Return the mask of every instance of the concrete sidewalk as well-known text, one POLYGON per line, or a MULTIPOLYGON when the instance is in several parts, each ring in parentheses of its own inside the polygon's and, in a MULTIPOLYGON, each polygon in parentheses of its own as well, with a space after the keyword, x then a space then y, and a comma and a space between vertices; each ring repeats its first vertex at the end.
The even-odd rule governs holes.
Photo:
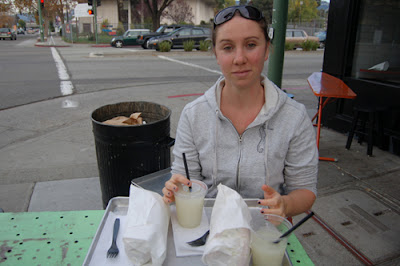
POLYGON ((35 46, 40 47, 70 47, 76 45, 94 47, 108 47, 111 45, 109 44, 89 44, 81 43, 65 42, 59 34, 53 34, 49 36, 46 38, 45 36, 43 42, 41 42, 40 38, 40 34, 35 45, 35 46))
MULTIPOLYGON (((90 118, 91 112, 100 106, 125 99, 131 99, 132 87, 115 90, 73 95, 0 111, 0 176, 2 177, 0 189, 0 207, 6 212, 25 212, 91 210, 102 210, 101 194, 93 136, 90 118)), ((320 220, 310 220, 296 231, 296 235, 313 261, 317 265, 363 265, 362 260, 350 252, 343 244, 349 244, 372 263, 382 265, 400 265, 400 157, 374 147, 372 158, 366 155, 366 144, 359 145, 354 138, 350 151, 345 149, 347 136, 323 127, 321 134, 320 149, 320 156, 338 158, 337 162, 320 162, 318 179, 318 197, 313 209, 320 220), (339 241, 329 233, 328 229, 335 231, 344 242, 339 241)), ((158 85, 154 84, 140 88, 135 88, 135 101, 146 100, 165 105, 172 109, 171 124, 171 136, 174 137, 178 119, 183 106, 194 97, 168 99, 166 91, 170 90, 179 93, 185 84, 158 85)), ((288 92, 294 94, 296 100, 304 104, 309 112, 310 118, 316 112, 316 99, 309 90, 294 90, 288 92)), ((57 38, 57 44, 62 45, 61 39, 57 38)), ((294 221, 301 219, 304 215, 299 215, 294 221)), ((202 84, 198 87, 208 87, 202 84)))

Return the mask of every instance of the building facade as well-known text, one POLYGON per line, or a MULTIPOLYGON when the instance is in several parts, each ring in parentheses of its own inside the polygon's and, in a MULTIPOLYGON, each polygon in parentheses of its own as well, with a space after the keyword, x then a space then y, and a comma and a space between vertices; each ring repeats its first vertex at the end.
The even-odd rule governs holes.
POLYGON ((366 127, 373 127, 374 144, 395 154, 400 155, 400 103, 398 99, 400 95, 400 19, 400 1, 394 0, 377 1, 373 0, 330 0, 326 43, 323 66, 323 71, 343 80, 357 95, 356 100, 339 100, 334 104, 327 105, 323 112, 322 119, 324 126, 337 130, 344 133, 349 132, 354 117, 355 111, 361 107, 368 111, 370 116, 366 123, 366 127), (383 136, 379 136, 381 127, 383 136), (376 120, 374 124, 370 121, 376 120))
MULTIPOLYGON (((122 23, 126 29, 133 27, 132 18, 133 14, 131 5, 131 2, 127 0, 123 1, 107 0, 101 0, 101 5, 97 9, 97 21, 100 25, 106 19, 114 30, 118 27, 118 23, 122 23)), ((210 22, 210 19, 213 19, 214 15, 214 10, 215 4, 214 0, 186 0, 186 3, 191 7, 194 16, 193 23, 199 25, 202 21, 206 22, 210 22)), ((81 18, 81 23, 92 23, 88 16, 87 18, 81 18)), ((161 19, 161 24, 172 24, 172 22, 164 18, 161 19)), ((141 17, 142 25, 144 19, 141 17)), ((139 14, 144 12, 137 11, 139 14)), ((82 3, 87 3, 87 1, 81 2, 82 3)))

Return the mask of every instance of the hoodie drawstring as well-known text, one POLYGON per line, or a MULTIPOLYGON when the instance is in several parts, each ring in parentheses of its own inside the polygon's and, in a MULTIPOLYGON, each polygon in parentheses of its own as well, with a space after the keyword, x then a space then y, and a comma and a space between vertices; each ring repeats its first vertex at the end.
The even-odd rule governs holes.
POLYGON ((216 114, 215 118, 216 120, 215 125, 214 144, 214 160, 213 165, 212 180, 213 184, 212 187, 216 187, 217 185, 217 171, 218 167, 217 158, 217 147, 218 143, 217 139, 218 133, 218 124, 220 123, 218 115, 218 110, 215 110, 216 114))
POLYGON ((269 185, 270 181, 270 178, 268 168, 268 135, 269 137, 267 126, 268 121, 266 121, 263 126, 265 134, 264 149, 264 158, 265 176, 265 184, 268 185, 269 185))

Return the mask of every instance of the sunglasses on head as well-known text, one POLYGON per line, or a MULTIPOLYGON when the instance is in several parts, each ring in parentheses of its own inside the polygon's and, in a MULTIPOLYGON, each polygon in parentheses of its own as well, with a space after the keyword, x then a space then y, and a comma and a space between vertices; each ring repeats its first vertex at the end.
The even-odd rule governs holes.
POLYGON ((256 8, 252 6, 232 6, 226 8, 222 10, 215 16, 214 21, 214 28, 215 30, 216 26, 220 25, 228 21, 234 17, 236 11, 239 11, 240 15, 245 18, 248 19, 252 20, 259 21, 264 18, 264 17, 261 11, 260 11, 256 8))

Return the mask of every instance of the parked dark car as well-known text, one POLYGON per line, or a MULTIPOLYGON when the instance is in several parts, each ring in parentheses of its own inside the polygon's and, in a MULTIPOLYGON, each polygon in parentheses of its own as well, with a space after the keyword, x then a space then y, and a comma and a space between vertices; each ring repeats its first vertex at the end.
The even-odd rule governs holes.
POLYGON ((167 35, 160 36, 151 38, 148 43, 148 48, 159 50, 159 44, 163 42, 168 42, 171 44, 171 48, 182 48, 185 41, 193 40, 195 42, 194 46, 197 50, 200 45, 200 41, 204 40, 205 41, 211 41, 211 31, 209 28, 193 27, 183 27, 174 31, 167 35))
POLYGON ((138 36, 138 44, 142 46, 144 49, 148 49, 148 41, 152 38, 158 36, 166 35, 170 33, 179 28, 184 27, 188 27, 187 25, 183 26, 184 25, 162 25, 154 32, 147 33, 142 35, 138 36))
POLYGON ((113 46, 117 48, 122 48, 123 46, 132 45, 138 45, 137 41, 137 37, 142 34, 149 32, 151 31, 148 29, 130 29, 132 30, 127 30, 122 36, 118 36, 114 37, 111 41, 111 46, 113 46))
POLYGON ((323 31, 315 33, 315 36, 319 38, 320 46, 320 48, 324 48, 325 47, 326 35, 326 31, 323 31))
POLYGON ((15 32, 12 29, 8 28, 0 28, 0 38, 4 40, 7 39, 13 40, 17 40, 17 36, 15 32))

